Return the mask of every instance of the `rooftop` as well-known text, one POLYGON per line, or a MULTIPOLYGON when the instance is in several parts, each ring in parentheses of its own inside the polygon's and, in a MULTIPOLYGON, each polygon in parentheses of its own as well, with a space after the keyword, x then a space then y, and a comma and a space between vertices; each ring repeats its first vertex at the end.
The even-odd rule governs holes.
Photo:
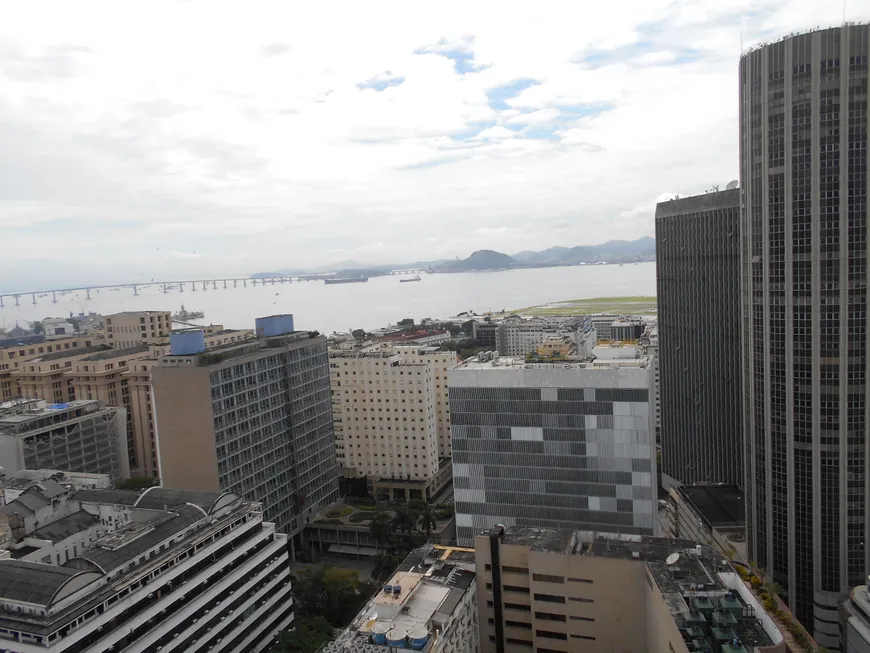
POLYGON ((552 362, 527 362, 526 358, 516 357, 493 356, 493 352, 485 352, 481 355, 474 356, 462 362, 453 369, 480 370, 517 369, 554 370, 572 369, 577 370, 588 370, 607 369, 615 367, 646 367, 650 361, 650 357, 639 355, 637 347, 630 345, 620 347, 595 347, 592 352, 595 358, 588 360, 578 360, 564 359, 552 362))
POLYGON ((63 587, 66 583, 76 576, 87 573, 81 570, 55 566, 47 564, 16 560, 5 559, 0 561, 0 597, 14 601, 30 603, 46 606, 50 604, 55 596, 63 587))
POLYGON ((68 516, 46 525, 32 533, 29 537, 42 540, 48 540, 54 543, 60 542, 99 523, 99 518, 85 511, 81 510, 68 516))
POLYGON ((114 350, 108 345, 97 345, 89 347, 59 351, 46 354, 30 360, 28 363, 36 363, 81 356, 85 354, 94 354, 100 352, 109 352, 114 350))
MULTIPOLYGON (((511 527, 503 531, 502 540, 503 545, 529 546, 532 550, 569 555, 623 559, 645 563, 652 579, 656 583, 671 614, 686 641, 696 640, 703 646, 691 650, 717 650, 715 640, 740 641, 735 650, 751 650, 781 642, 783 637, 749 589, 721 553, 712 547, 686 540, 648 536, 522 527, 511 527)), ((496 531, 484 531, 485 536, 496 531)))
POLYGON ((84 361, 98 361, 107 360, 115 358, 128 357, 144 354, 148 354, 150 350, 148 346, 138 346, 136 347, 121 349, 110 348, 109 350, 105 350, 82 359, 84 361))
POLYGON ((397 646, 408 648, 406 637, 412 641, 411 648, 425 652, 439 638, 433 636, 437 629, 441 637, 452 622, 454 613, 474 584, 473 549, 427 545, 410 553, 379 592, 356 617, 350 627, 324 649, 324 653, 330 653, 386 651, 397 646), (458 559, 471 556, 470 563, 458 559))
POLYGON ((713 528, 732 527, 745 525, 745 507, 744 494, 740 486, 721 484, 701 484, 689 486, 682 486, 678 489, 704 518, 708 521, 713 528))

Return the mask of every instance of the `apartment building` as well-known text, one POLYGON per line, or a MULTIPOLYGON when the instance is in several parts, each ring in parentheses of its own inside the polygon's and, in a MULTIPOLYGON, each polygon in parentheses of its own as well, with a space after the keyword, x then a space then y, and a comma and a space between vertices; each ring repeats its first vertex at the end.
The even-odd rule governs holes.
POLYGON ((455 351, 443 351, 435 346, 422 346, 415 344, 397 344, 382 342, 375 346, 381 351, 388 351, 398 355, 404 360, 411 362, 424 362, 433 367, 435 378, 435 401, 438 439, 439 457, 448 458, 452 456, 452 442, 450 432, 450 421, 447 376, 448 371, 460 362, 455 351))
POLYGON ((162 357, 151 370, 160 479, 166 487, 207 491, 228 491, 263 503, 266 517, 277 524, 278 530, 294 535, 300 533, 306 519, 339 498, 326 339, 313 333, 292 331, 292 315, 257 319, 257 332, 269 333, 261 338, 205 351, 204 334, 184 333, 172 340, 173 353, 162 357))
POLYGON ((105 406, 95 400, 78 400, 62 404, 48 404, 42 400, 14 402, 0 405, 0 464, 7 473, 13 474, 25 469, 60 469, 83 473, 106 474, 114 478, 128 478, 130 474, 127 448, 125 408, 105 406))
POLYGON ((407 649, 429 653, 478 653, 479 630, 478 625, 477 591, 473 549, 427 545, 410 553, 391 576, 389 580, 358 614, 349 627, 334 640, 326 645, 321 653, 391 653, 397 649, 407 649))
POLYGON ((109 651, 157 652, 168 653, 219 650, 225 653, 258 653, 270 647, 276 634, 293 623, 293 604, 286 552, 287 537, 275 531, 274 525, 263 520, 262 506, 229 493, 180 492, 153 487, 142 493, 113 490, 83 490, 71 492, 52 481, 31 488, 0 510, 0 526, 10 526, 5 546, 8 557, 0 560, 0 648, 18 653, 103 653, 109 651))
POLYGON ((782 632, 728 561, 715 549, 686 540, 557 529, 497 526, 478 535, 475 540, 481 653, 576 653, 610 651, 625 653, 688 653, 698 651, 716 651, 722 653, 785 653, 788 649, 782 632))
POLYGON ((554 363, 526 363, 524 358, 506 358, 486 352, 455 367, 448 375, 453 444, 453 470, 458 544, 465 546, 473 544, 475 533, 493 524, 594 529, 651 535, 656 533, 657 477, 651 406, 653 383, 649 358, 632 346, 595 348, 591 360, 554 363))
POLYGON ((66 338, 48 340, 43 336, 36 336, 19 339, 7 339, 0 342, 0 402, 8 401, 25 395, 19 390, 17 377, 12 376, 21 362, 39 358, 49 354, 60 352, 69 352, 92 347, 101 343, 101 336, 85 335, 66 338))
POLYGON ((376 497, 392 499, 398 494, 407 499, 429 499, 449 480, 449 464, 445 464, 446 473, 439 476, 440 466, 437 426, 435 366, 427 362, 409 362, 401 354, 375 348, 362 351, 334 351, 329 354, 330 382, 332 390, 332 409, 335 426, 337 460, 343 475, 353 478, 367 477, 370 491, 376 497))
POLYGON ((103 330, 106 341, 110 346, 121 349, 127 349, 143 345, 158 344, 166 341, 172 329, 171 313, 167 311, 130 311, 105 316, 103 330))

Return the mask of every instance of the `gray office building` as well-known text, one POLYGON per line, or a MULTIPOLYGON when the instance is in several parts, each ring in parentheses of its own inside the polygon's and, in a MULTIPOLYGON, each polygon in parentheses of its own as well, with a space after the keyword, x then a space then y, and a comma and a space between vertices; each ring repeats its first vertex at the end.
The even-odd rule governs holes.
POLYGON ((0 404, 0 465, 6 473, 15 474, 23 470, 56 469, 80 473, 105 474, 114 479, 125 479, 130 477, 126 432, 126 410, 120 407, 106 406, 95 400, 82 400, 61 404, 49 404, 42 400, 19 400, 0 404))
POLYGON ((691 484, 696 482, 744 484, 743 473, 740 336, 739 189, 733 189, 658 203, 655 216, 661 417, 662 472, 680 481, 691 484))
POLYGON ((588 362, 526 364, 524 358, 500 358, 485 354, 468 361, 448 372, 457 532, 458 544, 472 547, 475 535, 495 524, 555 528, 574 528, 634 534, 654 534, 656 527, 656 466, 650 406, 652 387, 649 359, 632 347, 622 347, 617 351, 595 350, 596 360, 588 362))
POLYGON ((747 52, 740 61, 742 337, 748 548, 750 557, 784 588, 790 607, 824 647, 839 648, 838 603, 854 587, 864 583, 870 566, 868 445, 867 322, 867 170, 869 25, 848 25, 789 37, 747 52))
POLYGON ((315 333, 293 331, 292 315, 258 320, 257 331, 263 338, 205 350, 202 332, 173 335, 172 354, 162 357, 152 373, 158 441, 158 457, 162 485, 172 489, 231 492, 262 503, 267 520, 276 523, 279 531, 297 536, 309 518, 338 499, 338 472, 336 462, 327 346, 325 338, 315 333))

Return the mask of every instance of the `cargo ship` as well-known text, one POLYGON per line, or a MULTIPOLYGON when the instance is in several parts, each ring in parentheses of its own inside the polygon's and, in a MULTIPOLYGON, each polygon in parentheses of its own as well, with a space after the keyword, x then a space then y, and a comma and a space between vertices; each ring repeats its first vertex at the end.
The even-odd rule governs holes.
POLYGON ((402 283, 415 282, 421 281, 421 277, 418 275, 412 278, 402 279, 400 279, 401 284, 402 283))
POLYGON ((368 282, 369 279, 366 277, 360 277, 356 278, 327 278, 323 280, 326 285, 336 284, 357 283, 361 283, 368 282))
POLYGON ((183 321, 204 318, 204 313, 201 311, 187 311, 182 303, 180 311, 172 315, 173 320, 183 321))

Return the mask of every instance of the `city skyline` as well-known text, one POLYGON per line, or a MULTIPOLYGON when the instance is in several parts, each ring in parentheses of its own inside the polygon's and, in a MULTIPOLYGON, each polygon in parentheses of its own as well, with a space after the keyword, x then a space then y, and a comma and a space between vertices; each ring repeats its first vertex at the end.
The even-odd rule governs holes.
MULTIPOLYGON (((778 1, 678 7, 663 1, 582 9, 556 3, 538 18, 491 12, 486 5, 416 17, 399 4, 381 16, 350 6, 337 26, 318 8, 237 16, 212 3, 206 15, 197 4, 152 5, 147 13, 131 15, 104 4, 100 14, 55 4, 57 21, 45 26, 42 11, 21 5, 0 30, 0 47, 6 53, 0 107, 6 145, 0 168, 8 182, 0 191, 0 224, 18 246, 0 262, 0 276, 40 279, 51 261, 52 275, 91 278, 122 268, 185 275, 232 274, 257 268, 342 260, 393 260, 466 255, 482 240, 500 252, 652 234, 655 200, 673 192, 694 193, 736 177, 736 89, 731 80, 741 47, 794 30, 841 21, 841 9, 778 1), (152 34, 160 32, 160 48, 154 48, 152 34)), ((865 18, 852 7, 848 19, 865 18)))

